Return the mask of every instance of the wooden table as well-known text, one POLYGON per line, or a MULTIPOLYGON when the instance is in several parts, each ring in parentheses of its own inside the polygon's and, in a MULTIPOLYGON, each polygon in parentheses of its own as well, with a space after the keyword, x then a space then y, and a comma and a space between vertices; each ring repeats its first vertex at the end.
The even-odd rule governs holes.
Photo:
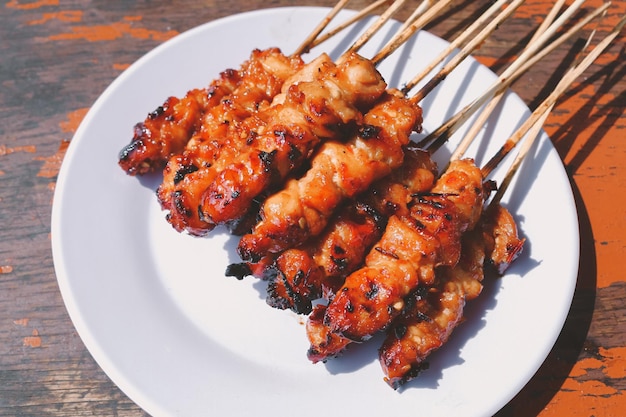
MULTIPOLYGON (((0 16, 0 225, 0 414, 14 416, 135 416, 146 415, 109 380, 86 350, 71 323, 58 290, 51 253, 50 214, 57 175, 67 147, 84 114, 109 83, 140 56, 174 36, 204 22, 243 11, 293 4, 286 0, 128 1, 4 0, 0 16)), ((626 174, 624 138, 626 134, 626 62, 623 49, 626 38, 623 32, 610 49, 583 75, 555 109, 545 126, 566 166, 576 198, 581 235, 581 253, 578 280, 571 310, 558 340, 542 367, 526 386, 498 415, 503 416, 619 416, 626 407, 626 281, 623 270, 626 242, 626 174)), ((545 0, 529 0, 475 55, 483 63, 498 71, 519 52, 530 34, 553 3, 545 0)), ((570 42, 512 86, 532 109, 554 86, 576 43, 570 42)), ((437 20, 428 30, 448 39, 457 34, 486 2, 460 1, 448 18, 437 20)), ((615 0, 599 32, 603 33, 626 13, 626 0, 615 0)), ((334 0, 318 0, 298 3, 331 6, 334 0)), ((600 0, 589 0, 586 7, 599 6, 600 0)), ((352 8, 362 7, 366 1, 353 1, 352 8)), ((399 18, 408 17, 408 11, 402 11, 399 18)))

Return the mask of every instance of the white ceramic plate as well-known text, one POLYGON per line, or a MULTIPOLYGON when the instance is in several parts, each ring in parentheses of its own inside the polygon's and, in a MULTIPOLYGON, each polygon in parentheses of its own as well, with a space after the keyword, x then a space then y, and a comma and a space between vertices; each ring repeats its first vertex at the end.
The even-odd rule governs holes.
MULTIPOLYGON (((223 69, 239 66, 253 48, 278 46, 289 54, 328 11, 320 8, 282 8, 242 14, 206 24, 183 34, 155 49, 126 70, 94 104, 71 142, 58 179, 52 215, 52 244, 59 285, 72 320, 88 349, 109 377, 134 401, 154 416, 382 415, 405 416, 489 416, 503 406, 526 384, 550 351, 567 315, 576 281, 578 261, 578 224, 570 186, 559 157, 545 135, 524 165, 505 202, 519 220, 522 233, 528 240, 525 252, 502 279, 488 281, 482 297, 467 306, 467 321, 460 326, 446 346, 430 358, 430 369, 398 392, 385 385, 376 357, 377 343, 361 344, 340 359, 314 365, 307 361, 304 319, 289 312, 272 309, 265 304, 263 285, 251 278, 241 281, 223 276, 226 265, 236 260, 236 240, 222 231, 201 239, 176 233, 165 221, 154 194, 159 178, 129 178, 117 165, 117 153, 130 139, 133 126, 170 95, 182 95, 189 89, 206 85, 223 69)), ((432 130, 485 88, 495 75, 470 58, 424 101, 426 131, 432 130)), ((391 85, 400 85, 445 47, 445 42, 427 33, 420 33, 379 68, 391 85)), ((469 152, 483 163, 529 112, 519 97, 510 94, 482 133, 486 140, 469 152)), ((321 46, 335 57, 366 26, 360 25, 321 46)), ((387 39, 396 23, 383 29, 361 53, 367 57, 387 39)), ((443 161, 449 151, 441 151, 437 157, 443 161)))

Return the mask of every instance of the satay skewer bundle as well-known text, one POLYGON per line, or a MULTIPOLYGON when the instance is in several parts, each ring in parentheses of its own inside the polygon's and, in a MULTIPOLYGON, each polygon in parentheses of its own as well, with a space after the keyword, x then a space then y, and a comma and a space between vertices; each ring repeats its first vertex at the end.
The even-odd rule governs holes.
MULTIPOLYGON (((396 174, 403 168, 409 168, 410 135, 422 125, 419 103, 450 71, 523 2, 515 0, 499 15, 498 20, 471 38, 457 56, 411 98, 404 97, 422 78, 411 80, 403 91, 389 89, 374 67, 391 52, 384 47, 372 61, 355 54, 364 42, 360 39, 335 63, 324 55, 306 65, 298 55, 268 54, 267 61, 250 59, 269 82, 243 107, 224 99, 243 85, 235 76, 224 76, 214 84, 222 103, 230 104, 228 124, 214 124, 212 132, 223 130, 229 141, 193 139, 189 142, 201 152, 170 156, 159 195, 162 205, 170 211, 169 219, 176 229, 203 236, 215 226, 247 217, 249 207, 262 198, 261 221, 240 240, 239 253, 246 262, 228 271, 240 278, 249 273, 269 280, 270 305, 310 314, 307 331, 311 344, 309 356, 313 361, 325 360, 342 352, 349 344, 369 339, 373 334, 387 329, 389 335, 381 350, 381 363, 388 383, 395 388, 417 375, 428 353, 442 345, 461 320, 464 302, 479 295, 486 258, 503 270, 520 252, 522 245, 512 216, 495 201, 483 214, 482 206, 492 188, 484 186, 488 172, 475 166, 471 160, 456 158, 434 186, 435 170, 427 160, 414 171, 431 174, 430 182, 396 174), (341 245, 359 244, 358 250, 346 251, 341 245), (334 276, 326 265, 341 271, 334 276), (327 302, 313 306, 317 298, 327 302)), ((532 53, 528 53, 475 103, 483 104, 504 89, 504 83, 528 68, 532 53)), ((410 32, 445 8, 439 3, 440 9, 421 7, 414 21, 404 25, 410 32)), ((201 101, 191 92, 187 101, 166 117, 195 112, 201 101)), ((318 27, 298 51, 306 51, 322 31, 318 27)), ((403 2, 397 1, 382 15, 380 23, 391 17, 403 2)), ((409 32, 401 32, 388 44, 395 49, 409 32)), ((537 52, 547 40, 548 35, 537 35, 543 41, 530 51, 537 52)), ((564 15, 569 16, 583 1, 577 0, 564 15)), ((457 126, 468 118, 464 114, 449 125, 457 126)), ((441 139, 431 144, 431 153, 441 146, 441 139)), ((364 40, 380 27, 373 25, 364 40)), ((493 13, 506 2, 502 0, 489 13, 493 13)))

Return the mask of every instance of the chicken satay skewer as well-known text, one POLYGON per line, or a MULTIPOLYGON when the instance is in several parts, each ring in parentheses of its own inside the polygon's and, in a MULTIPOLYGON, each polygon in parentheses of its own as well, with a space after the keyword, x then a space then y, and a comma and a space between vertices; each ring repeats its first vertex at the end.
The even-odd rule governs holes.
MULTIPOLYGON (((379 351, 379 362, 383 371, 384 379, 392 388, 396 389, 417 376, 424 369, 428 356, 445 344, 455 329, 464 319, 464 308, 467 302, 479 297, 483 287, 484 267, 491 263, 501 274, 520 253, 524 240, 518 237, 515 221, 507 210, 498 205, 497 209, 483 213, 477 228, 464 234, 462 238, 462 253, 458 264, 451 268, 446 266, 437 270, 438 283, 434 286, 420 288, 407 297, 405 309, 399 317, 393 321, 386 331, 387 335, 379 351)), ((340 345, 341 341, 337 340, 335 344, 340 345)))
MULTIPOLYGON (((491 201, 484 213, 484 234, 489 237, 484 244, 491 253, 490 257, 495 261, 499 274, 503 273, 506 268, 519 253, 523 240, 518 239, 515 224, 510 215, 499 203, 511 179, 516 173, 520 163, 528 155, 528 151, 537 137, 540 129, 559 96, 564 93, 574 80, 589 66, 620 32, 626 21, 625 16, 609 35, 605 38, 583 59, 573 65, 554 90, 528 119, 527 123, 516 132, 509 141, 507 149, 516 144, 528 133, 517 158, 511 166, 498 192, 491 201)), ((384 371, 386 381, 395 388, 414 377, 418 373, 425 358, 433 350, 440 347, 444 343, 461 320, 464 302, 462 297, 467 295, 467 291, 461 291, 458 285, 451 289, 460 296, 453 305, 457 308, 443 305, 438 313, 430 314, 431 321, 425 321, 419 317, 401 321, 398 328, 392 328, 380 351, 380 361, 384 371)), ((496 164, 500 162, 505 154, 499 151, 481 171, 483 175, 489 175, 496 164)), ((454 277, 456 268, 451 271, 454 277)))
MULTIPOLYGON (((302 178, 289 180, 284 189, 266 199, 261 210, 261 221, 255 226, 253 231, 243 236, 238 247, 239 254, 244 261, 257 261, 265 256, 270 252, 277 253, 293 245, 301 244, 311 236, 319 234, 325 227, 336 206, 346 198, 350 198, 363 191, 375 180, 386 175, 402 163, 402 147, 408 143, 408 139, 417 122, 421 122, 421 115, 416 113, 420 96, 415 96, 403 103, 400 93, 387 94, 385 101, 364 120, 367 130, 345 142, 326 141, 311 160, 311 167, 302 178), (401 120, 403 128, 386 129, 394 125, 400 126, 401 120), (358 160, 368 160, 369 164, 361 165, 358 160)), ((513 12, 509 10, 508 14, 503 14, 495 21, 500 22, 513 12)), ((432 86, 446 77, 436 77, 432 86)), ((483 40, 488 31, 481 34, 483 40)), ((479 42, 473 42, 473 47, 477 46, 479 42)), ((455 60, 456 66, 461 61, 455 60)), ((490 30, 496 29, 494 24, 490 30)))
MULTIPOLYGON (((308 352, 311 359, 315 361, 322 360, 329 355, 335 354, 346 346, 349 342, 347 339, 343 338, 339 335, 333 334, 320 322, 321 318, 324 314, 322 311, 326 308, 320 305, 314 313, 310 321, 310 328, 309 332, 313 341, 317 341, 317 343, 322 343, 322 345, 315 345, 316 342, 312 342, 313 348, 308 352)), ((434 151, 437 149, 430 149, 430 151, 434 151)), ((515 255, 511 254, 510 259, 515 255)), ((486 178, 486 174, 482 176, 486 178)))
POLYGON ((405 162, 389 176, 380 180, 354 201, 341 208, 321 235, 300 247, 288 249, 280 254, 270 268, 273 272, 269 280, 267 304, 280 308, 289 308, 298 313, 310 313, 311 302, 327 294, 334 293, 341 285, 346 276, 360 266, 365 255, 379 238, 389 217, 393 214, 409 212, 407 206, 413 194, 428 191, 434 183, 437 168, 428 153, 416 148, 406 150, 405 162))
MULTIPOLYGON (((195 131, 202 122, 203 115, 211 108, 230 98, 233 93, 247 76, 248 65, 251 61, 246 61, 238 70, 230 69, 222 72, 218 78, 212 81, 207 88, 190 90, 183 98, 170 97, 142 122, 135 124, 133 138, 119 153, 119 166, 130 175, 141 175, 162 169, 170 157, 182 152, 195 131)), ((309 35, 300 48, 306 48, 307 43, 314 42, 319 30, 324 28, 336 14, 339 10, 346 6, 347 0, 340 0, 333 10, 320 23, 314 32, 309 35)), ((296 51, 290 57, 300 56, 302 52, 296 51)), ((272 71, 272 65, 265 65, 266 69, 272 71)), ((362 18, 364 14, 359 14, 356 18, 362 18)))
MULTIPOLYGON (((303 75, 284 82, 283 90, 290 101, 287 107, 278 102, 278 112, 286 115, 299 105, 308 119, 297 127, 293 120, 273 119, 272 123, 281 122, 281 126, 274 127, 273 132, 283 132, 292 125, 297 130, 285 135, 286 143, 275 145, 283 148, 282 153, 276 154, 269 136, 271 127, 267 121, 274 109, 268 108, 264 115, 238 122, 247 115, 237 114, 216 127, 226 131, 225 138, 213 138, 210 129, 207 140, 200 140, 198 161, 189 161, 186 156, 173 158, 171 166, 166 168, 164 181, 157 193, 164 209, 169 210, 167 219, 177 230, 199 235, 205 234, 216 225, 232 221, 242 216, 249 207, 252 199, 268 186, 267 182, 274 176, 280 180, 287 172, 281 166, 287 164, 288 170, 300 164, 299 160, 308 157, 311 148, 315 147, 315 140, 309 144, 301 136, 316 125, 317 132, 329 132, 349 122, 351 117, 358 116, 353 104, 364 105, 362 100, 349 105, 337 83, 342 79, 352 86, 355 93, 351 97, 364 97, 371 88, 367 85, 375 70, 363 68, 356 72, 357 61, 352 53, 350 62, 345 62, 348 58, 344 54, 344 65, 338 66, 352 72, 351 76, 338 77, 328 57, 323 55, 302 70, 303 75), (297 90, 287 95, 288 86, 292 86, 297 90), (298 97, 306 87, 308 91, 303 98, 298 97), (264 135, 258 135, 261 128, 269 132, 264 135), (261 166, 247 166, 260 160, 261 166), (257 146, 265 153, 255 154, 257 146), (251 176, 241 177, 244 172, 249 172, 251 176), (319 71, 305 69, 319 67, 319 71), (335 120, 328 119, 334 113, 335 120), (290 146, 294 149, 284 149, 290 146)), ((283 141, 282 136, 273 141, 283 141)))
MULTIPOLYGON (((253 166, 260 156, 255 147, 248 147, 244 152, 237 154, 232 162, 220 162, 209 170, 218 173, 216 177, 207 176, 204 181, 208 186, 202 194, 201 203, 183 202, 179 197, 173 207, 182 215, 178 216, 183 224, 185 217, 194 216, 195 208, 199 207, 198 211, 200 219, 207 224, 206 230, 212 229, 215 225, 229 222, 241 217, 250 206, 252 200, 275 184, 279 184, 289 174, 301 164, 301 160, 307 158, 320 141, 329 139, 338 133, 341 127, 358 120, 350 118, 349 113, 338 107, 334 110, 328 103, 339 102, 348 96, 330 85, 340 81, 341 77, 332 77, 312 85, 304 96, 305 101, 307 94, 321 92, 325 88, 331 87, 335 90, 329 99, 321 99, 317 102, 306 103, 292 92, 290 105, 308 105, 302 111, 315 111, 305 123, 281 122, 280 131, 284 131, 288 125, 305 131, 288 133, 277 139, 272 139, 270 123, 265 128, 266 133, 252 139, 251 143, 259 145, 266 156, 262 161, 262 166, 253 166), (332 136, 323 136, 316 140, 314 134, 310 140, 296 140, 308 129, 319 125, 315 120, 321 116, 329 116, 337 109, 344 113, 336 113, 339 119, 325 123, 326 130, 332 136), (329 127, 334 128, 335 132, 328 131, 329 127), (177 210, 180 206, 185 210, 177 210)), ((368 83, 372 72, 363 58, 360 72, 355 72, 354 83, 364 82, 368 83)), ((342 56, 339 67, 349 59, 355 60, 357 56, 353 52, 342 56)), ((302 91, 305 83, 299 83, 293 87, 302 91)), ((354 102, 359 108, 368 109, 363 103, 354 102)), ((363 89, 352 86, 347 86, 354 89, 351 94, 363 89)))

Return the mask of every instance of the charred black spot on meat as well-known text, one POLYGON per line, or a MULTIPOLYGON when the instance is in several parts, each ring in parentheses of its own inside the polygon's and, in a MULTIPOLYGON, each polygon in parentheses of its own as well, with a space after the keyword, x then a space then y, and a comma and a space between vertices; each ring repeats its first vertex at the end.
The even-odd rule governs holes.
POLYGON ((305 275, 304 270, 303 272, 300 268, 294 276, 293 281, 295 285, 300 285, 304 279, 305 275))
POLYGON ((393 332, 394 336, 398 339, 400 339, 404 337, 407 331, 407 326, 403 324, 399 324, 393 327, 393 332))
POLYGON ((418 365, 413 365, 409 371, 401 378, 391 381, 389 381, 389 385, 395 390, 399 388, 407 382, 417 377, 421 372, 426 370, 429 368, 429 364, 427 362, 423 362, 418 365))
POLYGON ((258 155, 262 163, 265 172, 269 172, 270 170, 276 154, 277 152, 278 151, 274 150, 271 152, 260 151, 258 155))
POLYGON ((336 257, 331 255, 331 260, 336 267, 340 270, 343 270, 348 267, 348 261, 349 260, 344 257, 336 257))
MULTIPOLYGON (((301 295, 300 292, 293 288, 293 287, 285 275, 278 270, 276 275, 273 279, 269 281, 267 290, 268 294, 266 300, 267 304, 275 308, 282 309, 289 309, 298 314, 309 314, 312 310, 312 306, 311 302, 308 298, 301 295), (282 285, 287 293, 287 297, 279 296, 278 286, 282 285)), ((294 279, 294 284, 296 284, 294 279)))
POLYGON ((135 140, 120 150, 118 157, 120 161, 125 161, 130 158, 133 153, 140 147, 143 146, 143 142, 140 140, 135 140))
POLYGON ((370 300, 376 297, 379 291, 379 287, 378 286, 375 282, 371 282, 370 285, 370 289, 366 292, 365 293, 365 297, 370 300))
POLYGON ((302 158, 303 154, 302 153, 297 147, 292 144, 290 144, 290 149, 288 155, 288 159, 293 163, 298 161, 302 158))
POLYGON ((384 248, 377 246, 374 249, 378 252, 382 254, 393 258, 394 259, 400 259, 398 255, 395 253, 384 249, 384 248))
POLYGON ((342 255, 346 253, 345 249, 339 245, 334 245, 333 248, 334 253, 337 254, 342 255))
POLYGON ((163 114, 164 114, 165 110, 164 106, 159 106, 153 111, 148 114, 148 118, 151 119, 155 119, 159 117, 163 114))
POLYGON ((377 126, 366 124, 362 126, 361 126, 358 131, 358 136, 363 139, 371 139, 375 138, 379 135, 381 128, 377 126))
POLYGON ((251 130, 248 135, 246 142, 247 145, 251 145, 258 136, 258 133, 255 131, 251 130))
POLYGON ((173 181, 175 185, 177 184, 185 178, 185 176, 191 173, 198 171, 199 168, 195 165, 194 164, 190 164, 188 165, 184 165, 179 169, 175 173, 173 181))
POLYGON ((183 192, 181 190, 177 190, 173 193, 174 207, 175 207, 177 212, 185 217, 189 218, 192 217, 192 213, 190 209, 185 205, 183 192))

